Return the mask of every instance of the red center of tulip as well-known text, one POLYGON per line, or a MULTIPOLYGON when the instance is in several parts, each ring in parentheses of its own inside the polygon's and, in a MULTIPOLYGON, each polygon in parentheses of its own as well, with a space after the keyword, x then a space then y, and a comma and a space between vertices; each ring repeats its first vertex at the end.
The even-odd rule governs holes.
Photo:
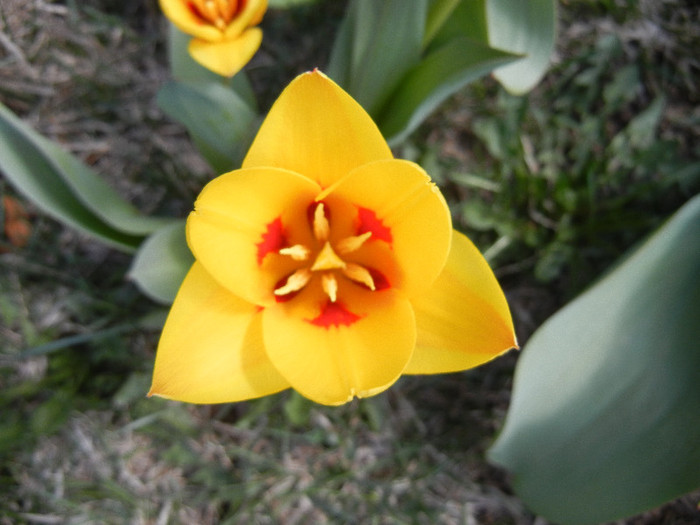
POLYGON ((308 209, 308 220, 313 239, 311 245, 294 243, 279 217, 268 224, 257 246, 257 260, 260 265, 270 252, 282 255, 299 263, 299 267, 276 284, 273 292, 278 302, 290 301, 314 279, 319 279, 323 294, 321 314, 310 323, 322 326, 350 325, 361 318, 347 309, 339 299, 339 289, 343 286, 358 286, 367 291, 374 292, 390 288, 389 280, 381 271, 353 261, 362 251, 368 242, 380 240, 390 244, 392 240, 391 229, 385 226, 372 210, 359 207, 355 231, 335 242, 331 242, 331 223, 329 210, 324 202, 313 202, 308 209))
POLYGON ((222 31, 235 18, 240 15, 241 12, 245 7, 247 0, 189 0, 186 4, 189 10, 198 18, 200 23, 208 25, 213 25, 222 31))

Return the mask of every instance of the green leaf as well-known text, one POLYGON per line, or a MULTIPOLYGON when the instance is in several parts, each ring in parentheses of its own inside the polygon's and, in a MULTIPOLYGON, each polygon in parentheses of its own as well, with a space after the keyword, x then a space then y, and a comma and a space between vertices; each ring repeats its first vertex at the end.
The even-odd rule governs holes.
POLYGON ((608 522, 644 511, 700 487, 700 394, 698 341, 700 336, 700 196, 695 197, 616 269, 546 322, 526 345, 517 367, 512 401, 502 433, 489 452, 490 459, 512 471, 515 491, 532 510, 561 525, 608 522))
POLYGON ((491 46, 512 53, 526 55, 521 60, 498 69, 494 73, 495 78, 512 94, 519 95, 526 93, 537 84, 546 71, 554 45, 556 28, 555 0, 487 0, 487 17, 489 41, 491 46))
MULTIPOLYGON (((433 50, 455 38, 464 37, 487 46, 489 45, 486 15, 486 0, 470 0, 468 1, 459 1, 443 22, 437 33, 429 39, 430 25, 426 30, 425 44, 429 44, 433 50)), ((448 4, 447 0, 441 0, 430 6, 428 24, 435 23, 431 19, 437 15, 433 12, 437 9, 437 4, 448 4)), ((441 9, 445 10, 450 7, 449 5, 441 9)), ((445 12, 439 14, 445 17, 445 12)))
POLYGON ((4 106, 0 103, 0 168, 8 180, 26 197, 54 218, 68 225, 92 235, 110 245, 125 251, 134 251, 144 236, 168 223, 170 219, 149 217, 142 215, 81 161, 31 129, 4 106))
POLYGON ((257 130, 257 114, 233 91, 219 83, 197 83, 169 82, 162 87, 157 96, 158 103, 162 110, 172 118, 185 126, 202 154, 218 173, 230 171, 239 167, 257 130))
POLYGON ((328 74, 347 91, 374 117, 378 113, 400 83, 407 71, 417 64, 420 58, 427 13, 427 0, 356 0, 351 2, 336 39, 329 63, 328 74))
MULTIPOLYGON (((426 23, 426 27, 423 40, 423 47, 427 47, 428 45, 443 26, 453 15, 453 13, 460 3, 460 0, 432 0, 430 3, 426 23)), ((478 2, 468 2, 464 4, 472 4, 478 2)))
POLYGON ((101 330, 88 332, 60 338, 27 349, 18 354, 18 358, 30 358, 42 355, 46 355, 58 351, 73 347, 77 345, 93 342, 101 339, 110 337, 134 330, 134 325, 129 324, 126 324, 115 327, 108 328, 101 330))
POLYGON ((465 85, 490 72, 499 65, 514 59, 512 55, 496 50, 465 37, 457 37, 430 54, 404 78, 402 83, 376 120, 385 137, 393 144, 400 142, 424 120, 442 101, 465 85))
POLYGON ((155 301, 165 304, 171 304, 186 274, 195 261, 187 245, 185 234, 185 221, 183 220, 159 230, 150 236, 142 245, 134 259, 128 275, 143 293, 155 301))

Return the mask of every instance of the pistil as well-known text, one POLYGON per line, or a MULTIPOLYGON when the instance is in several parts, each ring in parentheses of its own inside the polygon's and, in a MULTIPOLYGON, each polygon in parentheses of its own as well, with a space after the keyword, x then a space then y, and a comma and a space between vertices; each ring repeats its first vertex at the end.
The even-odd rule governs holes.
MULTIPOLYGON (((297 270, 288 277, 284 285, 280 286, 273 291, 276 296, 285 296, 299 291, 305 287, 312 278, 315 272, 320 272, 321 288, 332 304, 338 301, 339 286, 336 273, 338 270, 344 277, 373 291, 377 289, 375 281, 370 271, 366 268, 356 263, 344 261, 341 255, 346 255, 357 251, 374 235, 370 230, 359 235, 345 237, 335 244, 335 249, 329 240, 330 234, 330 222, 323 202, 319 202, 313 210, 312 225, 313 234, 316 240, 322 247, 315 256, 311 265, 297 270)), ((296 261, 308 261, 312 256, 312 249, 302 244, 297 244, 277 250, 279 254, 287 256, 296 261)))
POLYGON ((315 238, 322 242, 327 241, 330 231, 330 227, 329 222, 325 214, 325 208, 322 202, 315 207, 313 222, 313 229, 315 238))
POLYGON ((346 264, 335 252, 327 240, 324 245, 311 268, 312 271, 328 270, 337 269, 342 269, 346 267, 346 264))

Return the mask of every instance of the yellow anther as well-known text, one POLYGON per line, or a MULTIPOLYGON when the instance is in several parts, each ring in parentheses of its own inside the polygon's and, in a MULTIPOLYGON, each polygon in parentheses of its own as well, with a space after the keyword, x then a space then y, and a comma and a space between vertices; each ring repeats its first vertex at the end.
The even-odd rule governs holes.
POLYGON ((299 244, 295 244, 297 245, 280 249, 278 253, 282 255, 290 256, 293 260, 298 261, 303 261, 307 260, 310 254, 310 250, 306 246, 299 244))
POLYGON ((337 243, 336 248, 339 254, 345 254, 353 252, 360 248, 364 243, 367 240, 371 237, 372 233, 371 231, 367 231, 361 235, 348 237, 343 239, 337 243))
POLYGON ((374 281, 369 271, 364 267, 354 263, 348 263, 342 271, 345 276, 354 281, 365 285, 373 291, 375 290, 375 286, 374 281))
POLYGON ((312 273, 307 269, 300 269, 289 276, 285 285, 274 290, 274 294, 280 296, 286 295, 300 290, 308 283, 312 276, 312 273))
POLYGON ((323 203, 319 203, 316 207, 314 212, 313 225, 314 235, 318 241, 326 241, 329 235, 330 229, 329 221, 326 217, 323 203))
POLYGON ((337 298, 338 282, 332 274, 323 274, 322 279, 322 287, 324 291, 328 296, 331 302, 336 302, 337 298))
POLYGON ((326 242, 317 257, 311 269, 313 271, 339 269, 343 269, 346 267, 346 263, 334 252, 329 242, 326 242))

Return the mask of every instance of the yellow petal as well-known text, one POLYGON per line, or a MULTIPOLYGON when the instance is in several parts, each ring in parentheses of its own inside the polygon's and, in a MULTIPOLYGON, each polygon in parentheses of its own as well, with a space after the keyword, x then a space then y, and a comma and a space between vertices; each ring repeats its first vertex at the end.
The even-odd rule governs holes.
POLYGON ((415 342, 415 322, 410 303, 398 294, 389 291, 375 294, 365 300, 355 300, 347 294, 338 294, 339 300, 334 303, 329 300, 310 317, 299 313, 289 302, 266 309, 263 315, 263 329, 265 346, 270 360, 292 387, 311 400, 325 405, 338 405, 348 402, 354 397, 367 397, 383 391, 397 380, 410 358, 415 342))
POLYGON ((405 373, 414 374, 427 374, 453 372, 474 367, 492 359, 517 345, 512 319, 504 294, 486 261, 469 239, 455 231, 451 251, 445 268, 428 292, 412 299, 418 332, 416 349, 405 373))
POLYGON ((243 68, 252 58, 260 46, 262 39, 262 31, 258 28, 250 28, 234 39, 229 40, 211 41, 195 38, 190 41, 188 50, 193 59, 208 69, 222 76, 231 77, 243 68))
POLYGON ((243 163, 243 167, 266 166, 275 166, 295 171, 316 181, 324 188, 341 178, 354 168, 375 160, 392 158, 391 152, 378 129, 364 109, 330 79, 317 70, 299 76, 289 84, 272 107, 249 151, 243 163))
POLYGON ((268 5, 267 0, 247 0, 242 12, 235 18, 231 22, 227 27, 225 31, 225 38, 230 39, 235 38, 247 28, 254 26, 260 23, 267 9, 268 5))
POLYGON ((178 293, 165 325, 158 347, 151 390, 148 394, 193 403, 216 403, 237 401, 259 397, 277 392, 289 386, 269 361, 262 345, 261 313, 259 308, 237 297, 218 285, 207 273, 200 264, 195 262, 178 293))
POLYGON ((234 171, 216 178, 205 187, 195 203, 195 209, 190 215, 187 222, 188 243, 195 257, 220 284, 247 301, 260 305, 274 304, 274 290, 280 280, 299 268, 300 263, 291 257, 278 254, 279 249, 287 246, 288 235, 293 234, 293 244, 310 245, 312 238, 306 219, 306 210, 319 190, 318 186, 308 179, 292 172, 273 168, 252 168, 234 171), (299 224, 299 217, 304 217, 303 224, 299 224))
MULTIPOLYGON (((371 246, 385 244, 390 246, 402 275, 400 283, 392 283, 410 296, 420 293, 435 280, 445 264, 449 251, 452 233, 450 213, 444 198, 425 172, 416 164, 405 160, 392 159, 369 163, 355 170, 331 190, 331 195, 345 199, 358 206, 359 235, 370 230, 372 234, 363 245, 363 252, 368 253, 371 246)), ((364 266, 377 267, 370 254, 367 260, 354 261, 364 266)))
POLYGON ((215 41, 223 39, 223 34, 219 29, 208 23, 204 23, 194 12, 184 0, 159 0, 160 7, 166 17, 180 30, 185 33, 204 40, 215 41))

